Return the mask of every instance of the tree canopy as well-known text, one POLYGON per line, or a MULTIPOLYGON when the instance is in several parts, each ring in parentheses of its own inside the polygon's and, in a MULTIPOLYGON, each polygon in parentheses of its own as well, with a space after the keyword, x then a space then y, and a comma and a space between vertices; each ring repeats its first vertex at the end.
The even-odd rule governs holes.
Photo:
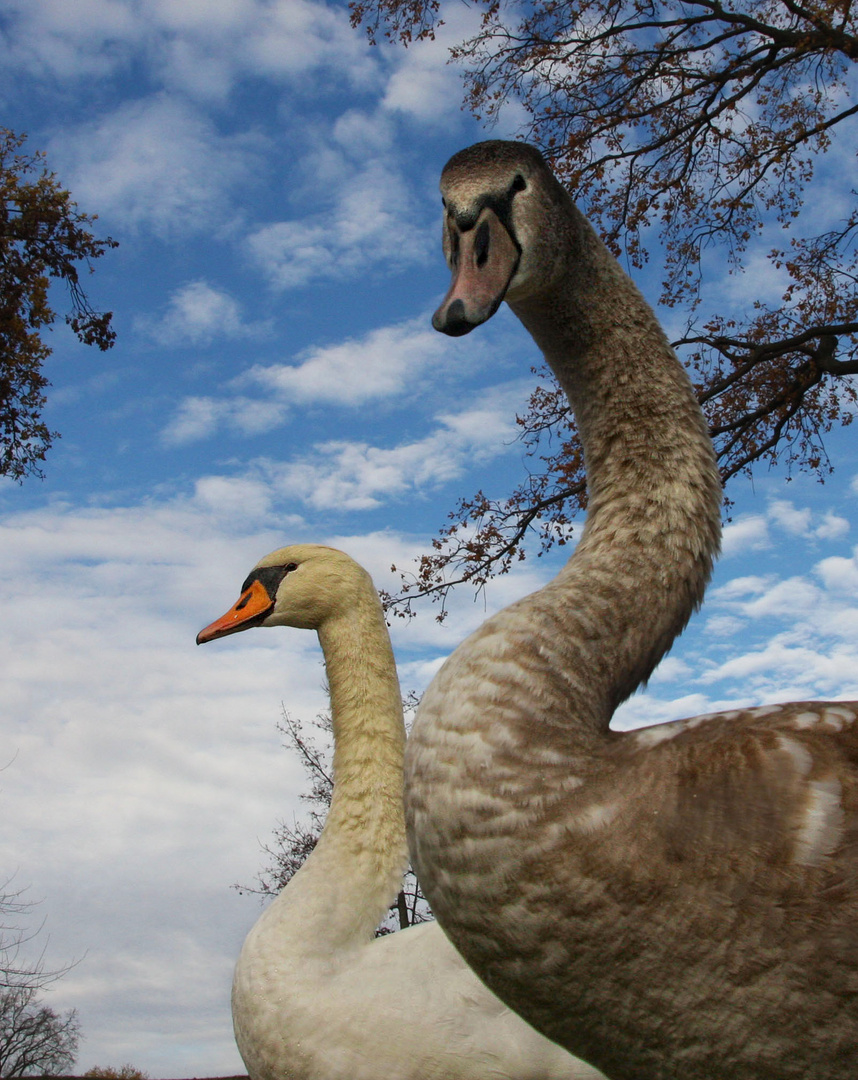
POLYGON ((25 948, 42 930, 28 931, 20 927, 20 917, 27 914, 33 905, 23 897, 23 890, 13 890, 8 882, 0 886, 0 1078, 68 1073, 76 1058, 80 1029, 75 1009, 61 1015, 39 1001, 39 994, 68 971, 68 967, 52 970, 45 969, 43 952, 34 960, 27 961, 23 955, 25 948))
MULTIPOLYGON (((822 479, 831 468, 823 438, 833 427, 852 423, 858 368, 858 203, 853 185, 857 104, 853 100, 858 29, 850 0, 506 0, 470 0, 482 14, 479 32, 451 48, 451 59, 463 66, 466 102, 477 116, 492 121, 510 101, 524 107, 523 137, 537 144, 615 253, 636 269, 658 254, 664 265, 660 302, 680 312, 684 330, 674 344, 691 373, 714 440, 725 482, 761 463, 813 471, 822 479), (748 295, 761 265, 781 284, 778 302, 761 298, 730 311, 714 311, 706 302, 708 283, 725 272, 748 275, 748 295), (814 195, 822 161, 846 179, 822 202, 814 195)), ((417 595, 444 596, 450 585, 465 579, 479 585, 523 555, 524 537, 535 528, 541 550, 569 538, 570 521, 586 501, 582 459, 564 397, 548 371, 518 423, 535 468, 511 495, 495 499, 481 492, 461 502, 395 603, 404 611, 417 595)), ((384 35, 405 45, 433 35, 440 21, 440 0, 352 0, 352 17, 374 40, 384 35)))
POLYGON ((149 1080, 148 1074, 128 1062, 118 1067, 111 1066, 103 1067, 96 1066, 89 1069, 82 1076, 90 1080, 149 1080))
POLYGON ((72 308, 64 319, 81 342, 106 350, 114 344, 115 333, 111 326, 112 313, 93 310, 82 286, 78 264, 82 262, 92 271, 92 262, 118 243, 111 238, 97 239, 87 228, 97 219, 79 212, 71 197, 46 167, 43 153, 19 153, 26 138, 0 126, 0 474, 20 481, 26 474, 42 475, 40 465, 58 433, 51 431, 41 418, 48 384, 42 366, 52 351, 42 334, 57 318, 49 300, 50 279, 61 280, 67 287, 72 308))
POLYGON ((74 1064, 76 1058, 80 1029, 75 1009, 61 1015, 49 1007, 38 1002, 35 988, 19 986, 0 990, 0 1078, 10 1078, 67 1074, 74 1064))

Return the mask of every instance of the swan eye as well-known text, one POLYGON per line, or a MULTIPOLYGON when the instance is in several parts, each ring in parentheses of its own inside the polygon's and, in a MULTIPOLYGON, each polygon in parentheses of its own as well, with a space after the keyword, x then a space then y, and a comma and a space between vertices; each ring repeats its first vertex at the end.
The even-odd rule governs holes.
POLYGON ((272 601, 275 599, 279 586, 286 575, 292 570, 297 569, 297 564, 291 563, 285 566, 276 566, 262 567, 254 569, 244 582, 241 592, 243 594, 249 590, 254 582, 259 582, 265 589, 272 601))
POLYGON ((516 174, 514 179, 510 188, 510 193, 513 194, 526 189, 527 188, 527 184, 524 178, 521 174, 516 174))

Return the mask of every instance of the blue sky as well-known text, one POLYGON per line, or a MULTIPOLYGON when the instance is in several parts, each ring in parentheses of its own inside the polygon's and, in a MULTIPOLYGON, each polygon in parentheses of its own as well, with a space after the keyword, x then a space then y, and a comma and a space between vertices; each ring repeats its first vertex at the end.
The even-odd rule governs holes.
MULTIPOLYGON (((130 1062, 159 1078, 242 1072, 231 1034, 229 991, 232 965, 259 904, 229 887, 253 879, 276 819, 300 812, 301 769, 283 752, 275 726, 283 706, 309 720, 325 705, 316 636, 302 631, 255 631, 197 649, 195 632, 226 610, 255 560, 286 541, 321 541, 343 547, 371 570, 379 586, 396 584, 388 570, 423 551, 457 498, 481 487, 500 495, 520 477, 523 459, 513 422, 531 387, 535 349, 506 309, 477 333, 455 342, 432 332, 428 317, 448 284, 439 246, 438 174, 449 155, 486 134, 462 110, 458 73, 446 65, 446 43, 462 36, 473 15, 457 3, 435 44, 372 49, 348 25, 346 6, 314 0, 0 0, 0 122, 28 135, 78 201, 122 247, 101 259, 87 285, 94 305, 115 310, 118 345, 106 354, 81 347, 61 324, 51 335, 49 423, 63 433, 46 462, 46 480, 0 485, 3 693, 0 732, 0 869, 40 903, 50 963, 80 962, 49 996, 52 1007, 78 1008, 84 1036, 77 1069, 130 1062)), ((773 472, 734 484, 735 506, 723 557, 703 610, 643 693, 621 708, 618 725, 652 723, 729 704, 803 697, 858 697, 858 464, 849 430, 828 440, 837 474, 826 485, 773 472)), ((403 688, 421 690, 446 653, 488 613, 548 579, 556 561, 528 561, 477 599, 460 591, 444 627, 426 613, 393 629, 403 688)), ((778 283, 759 259, 742 279, 709 275, 707 303, 777 293, 778 283)), ((820 207, 840 198, 852 172, 833 163, 819 191, 820 207)), ((658 260, 639 281, 652 300, 658 289, 658 260)), ((512 108, 492 134, 512 135, 520 118, 512 108)))

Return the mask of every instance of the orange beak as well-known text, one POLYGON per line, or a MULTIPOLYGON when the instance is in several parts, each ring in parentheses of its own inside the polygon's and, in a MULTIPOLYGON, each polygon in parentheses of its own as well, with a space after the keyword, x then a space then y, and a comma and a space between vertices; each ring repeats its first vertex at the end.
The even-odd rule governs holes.
POLYGON ((195 643, 200 644, 241 631, 261 623, 274 606, 274 601, 260 580, 254 580, 238 601, 228 612, 199 632, 195 643))

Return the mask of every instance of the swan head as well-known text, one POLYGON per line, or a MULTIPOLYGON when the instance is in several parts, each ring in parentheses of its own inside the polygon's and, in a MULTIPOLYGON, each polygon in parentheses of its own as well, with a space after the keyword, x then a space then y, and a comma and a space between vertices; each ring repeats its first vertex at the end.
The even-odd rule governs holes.
POLYGON ((491 317, 505 298, 511 302, 523 300, 547 287, 564 265, 561 244, 577 211, 537 149, 521 142, 491 140, 475 144, 455 154, 443 169, 440 184, 444 209, 443 250, 453 276, 449 290, 432 319, 434 328, 455 337, 465 334, 491 317))
POLYGON ((238 601, 221 617, 199 632, 195 641, 200 644, 257 626, 276 626, 281 625, 317 630, 328 620, 340 612, 351 610, 368 588, 375 592, 367 572, 345 553, 325 546, 304 544, 283 547, 267 555, 259 561, 244 581, 238 601))

